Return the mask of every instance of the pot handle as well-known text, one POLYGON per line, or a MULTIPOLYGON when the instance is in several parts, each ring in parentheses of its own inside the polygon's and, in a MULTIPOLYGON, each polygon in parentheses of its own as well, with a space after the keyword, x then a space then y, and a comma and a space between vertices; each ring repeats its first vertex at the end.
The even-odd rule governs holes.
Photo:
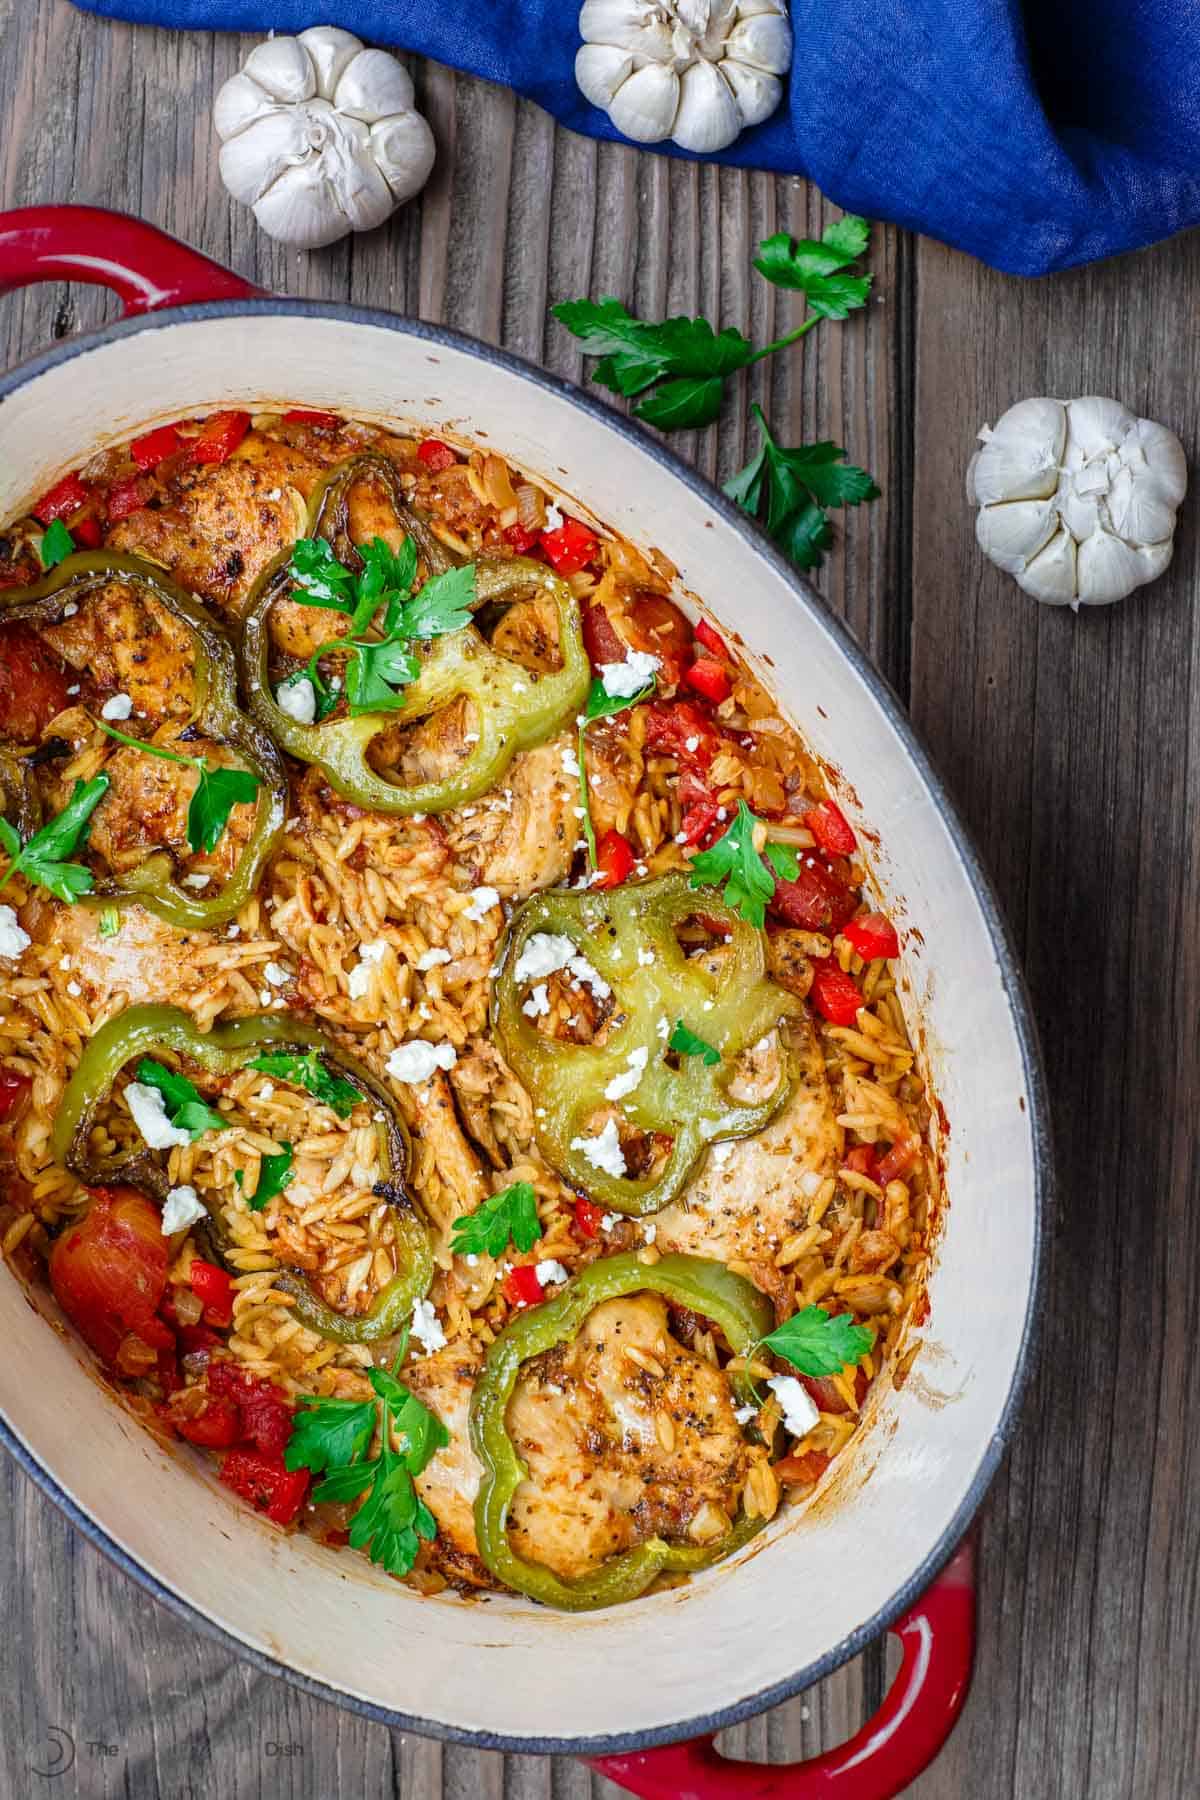
POLYGON ((0 212, 0 293, 47 280, 79 281, 107 286, 120 296, 127 316, 179 304, 260 296, 264 291, 182 242, 140 219, 112 210, 74 205, 51 205, 0 212))
POLYGON ((902 1664, 880 1710, 845 1744, 801 1763, 777 1765, 736 1761, 719 1755, 711 1734, 680 1745, 588 1760, 592 1768, 643 1800, 853 1800, 893 1800, 936 1758, 956 1722, 969 1690, 974 1655, 976 1610, 975 1539, 972 1533, 923 1596, 889 1628, 902 1642, 902 1664))

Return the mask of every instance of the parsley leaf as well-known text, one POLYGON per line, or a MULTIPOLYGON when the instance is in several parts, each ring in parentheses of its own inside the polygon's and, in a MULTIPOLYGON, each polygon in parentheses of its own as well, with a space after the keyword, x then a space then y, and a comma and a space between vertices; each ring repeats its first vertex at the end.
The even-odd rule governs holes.
POLYGON ((511 1240, 520 1251, 528 1251, 544 1233, 537 1211, 535 1190, 529 1182, 521 1181, 491 1196, 474 1213, 454 1219, 451 1249, 457 1255, 486 1254, 494 1258, 501 1256, 511 1240))
POLYGON ((44 569, 48 570, 56 566, 75 550, 75 544, 71 533, 60 517, 51 523, 39 541, 38 547, 40 560, 44 569))
POLYGON ((743 800, 739 800, 734 819, 725 832, 710 848, 697 854, 691 861, 690 885, 694 888, 707 884, 724 885, 724 898, 727 904, 739 911, 748 922, 760 928, 764 925, 766 906, 774 894, 774 878, 753 842, 755 828, 758 822, 743 800))
POLYGON ((810 1305, 788 1319, 762 1340, 762 1344, 806 1375, 817 1377, 837 1374, 847 1365, 857 1364, 869 1353, 875 1341, 875 1330, 855 1323, 847 1314, 832 1316, 819 1306, 810 1305))
POLYGON ((799 876, 799 863, 796 851, 789 846, 779 843, 768 843, 765 847, 764 854, 779 878, 788 881, 796 881, 799 876))
POLYGON ((378 1396, 388 1403, 394 1427, 400 1440, 399 1449, 412 1473, 420 1474, 438 1451, 450 1444, 450 1435, 442 1421, 388 1370, 375 1368, 369 1370, 369 1378, 378 1396))
POLYGON ((787 232, 779 232, 761 242, 754 268, 774 285, 803 292, 811 315, 840 321, 865 304, 874 277, 844 272, 867 250, 870 228, 867 221, 855 215, 846 215, 826 228, 820 241, 808 239, 793 240, 787 232))
POLYGON ((172 1125, 188 1132, 193 1142, 210 1130, 224 1130, 232 1123, 204 1101, 195 1085, 186 1077, 151 1059, 142 1058, 137 1067, 135 1079, 140 1083, 156 1088, 162 1093, 168 1117, 172 1125))
POLYGON ((700 1056, 706 1066, 716 1066, 722 1061, 721 1054, 715 1047, 693 1032, 684 1023, 681 1019, 677 1019, 668 1040, 668 1049, 684 1056, 700 1056))
MULTIPOLYGON (((268 1153, 261 1156, 258 1186, 253 1195, 246 1198, 246 1205, 251 1212, 261 1212, 269 1201, 283 1191, 293 1179, 293 1145, 285 1140, 279 1153, 268 1153)), ((243 1171, 236 1170, 234 1179, 239 1189, 243 1188, 243 1171)))
POLYGON ((369 1449, 377 1424, 377 1407, 373 1399, 360 1402, 306 1395, 299 1398, 294 1414, 291 1435, 285 1451, 285 1465, 290 1470, 306 1467, 316 1473, 337 1468, 355 1461, 369 1449))
POLYGON ((825 509, 835 506, 856 505, 879 497, 880 491, 868 472, 844 462, 846 452, 829 441, 787 449, 776 445, 759 405, 752 406, 764 439, 755 457, 726 484, 724 492, 752 517, 758 518, 792 561, 805 568, 819 567, 833 537, 825 509))
POLYGON ((421 1537, 431 1542, 436 1536, 436 1521, 416 1492, 411 1472, 403 1458, 386 1449, 377 1460, 369 1494, 350 1520, 349 1541, 352 1547, 366 1550, 371 1561, 398 1575, 408 1574, 415 1562, 421 1537))
POLYGON ((264 1052, 245 1065, 257 1071, 283 1079, 304 1088, 342 1117, 348 1117, 362 1097, 357 1089, 347 1080, 329 1072, 315 1049, 304 1054, 280 1051, 264 1052))
POLYGON ((198 771, 199 779, 189 803, 186 825, 189 848, 194 852, 212 853, 222 837, 235 804, 256 802, 262 778, 247 769, 210 768, 205 756, 193 757, 124 733, 101 719, 95 721, 106 734, 130 748, 198 771))
POLYGON ((63 901, 73 904, 81 895, 91 892, 94 884, 91 869, 68 859, 86 842, 92 814, 109 787, 108 777, 99 774, 85 783, 77 779, 71 798, 61 812, 31 835, 23 846, 17 832, 7 820, 0 818, 0 844, 11 860, 0 881, 1 890, 16 872, 24 875, 29 882, 43 887, 63 901))
POLYGON ((297 596, 301 603, 328 607, 351 614, 356 610, 357 580, 355 573, 337 558, 330 543, 323 538, 297 540, 293 548, 290 567, 294 579, 303 592, 297 596))
POLYGON ((476 568, 472 562, 433 576, 387 620, 388 633, 423 641, 460 630, 470 623, 476 596, 476 568))
POLYGON ((597 847, 590 806, 590 792, 587 773, 586 748, 586 727, 596 719, 617 714, 649 699, 656 689, 657 677, 653 675, 647 685, 632 697, 609 694, 600 676, 593 679, 578 728, 577 756, 583 828, 588 852, 588 867, 594 869, 596 865, 597 847))
POLYGON ((552 308, 554 314, 583 344, 585 353, 602 357, 592 373, 593 380, 622 395, 633 397, 667 376, 692 379, 670 381, 657 395, 633 408, 638 415, 667 429, 711 423, 719 411, 723 379, 755 359, 752 344, 738 331, 730 327, 716 334, 707 319, 678 316, 655 324, 636 319, 612 296, 594 302, 584 299, 564 302, 552 308))
POLYGON ((420 662, 403 638, 390 638, 377 643, 355 644, 346 667, 346 695, 351 715, 400 709, 405 703, 402 689, 416 678, 420 671, 420 662))

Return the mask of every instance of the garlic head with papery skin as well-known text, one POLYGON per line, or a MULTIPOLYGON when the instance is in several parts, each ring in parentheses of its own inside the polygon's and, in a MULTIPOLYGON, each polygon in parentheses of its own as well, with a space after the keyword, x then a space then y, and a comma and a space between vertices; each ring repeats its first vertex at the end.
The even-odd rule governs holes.
POLYGON ((412 79, 397 58, 385 50, 364 47, 362 40, 341 28, 318 26, 295 36, 276 36, 254 47, 239 73, 222 85, 214 104, 214 122, 222 143, 219 172, 232 196, 252 208, 260 226, 273 238, 307 250, 327 245, 351 232, 375 229, 425 184, 434 163, 435 145, 428 123, 415 109, 412 79))
POLYGON ((1020 401, 979 434, 982 447, 971 460, 967 482, 969 498, 980 507, 975 532, 983 552, 1040 602, 1072 606, 1113 603, 1160 575, 1171 561, 1177 510, 1187 491, 1187 465, 1181 442, 1170 429, 1139 417, 1112 399, 1089 396, 1066 402, 1044 397, 1020 401))
POLYGON ((586 99, 606 112, 623 136, 649 144, 670 138, 683 149, 710 155, 731 145, 744 127, 761 123, 776 110, 782 95, 781 79, 791 64, 792 36, 785 0, 584 0, 578 25, 585 42, 576 56, 575 77, 586 99))

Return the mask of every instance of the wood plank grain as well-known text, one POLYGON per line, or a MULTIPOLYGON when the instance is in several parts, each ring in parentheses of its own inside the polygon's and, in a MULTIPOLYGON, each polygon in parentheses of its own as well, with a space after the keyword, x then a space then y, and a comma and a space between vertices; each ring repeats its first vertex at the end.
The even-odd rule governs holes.
MULTIPOLYGON (((7 132, 0 138, 0 197, 6 206, 63 198, 133 210, 197 244, 269 289, 396 309, 472 331, 576 380, 585 373, 576 343, 546 312, 553 299, 613 292, 647 316, 700 308, 764 341, 799 317, 792 301, 751 273, 753 246, 772 229, 814 230, 831 212, 802 181, 682 165, 561 131, 531 104, 415 60, 419 98, 440 142, 440 163, 424 196, 380 231, 309 256, 272 244, 220 188, 209 118, 212 96, 253 40, 116 27, 49 0, 0 0, 0 89, 8 98, 7 132)), ((396 1794, 409 1800, 602 1800, 619 1792, 569 1759, 504 1758, 388 1731, 250 1670, 183 1625, 110 1567, 5 1460, 3 1525, 9 1615, 0 1682, 0 1793, 28 1793, 49 1725, 65 1726, 77 1740, 75 1766, 52 1785, 62 1799, 163 1795, 173 1800, 302 1800, 339 1793, 396 1794)), ((834 437, 877 474, 886 499, 849 517, 818 584, 893 680, 903 687, 907 661, 906 522, 908 518, 905 384, 910 352, 912 250, 899 233, 880 231, 874 254, 881 304, 846 327, 823 326, 797 351, 761 366, 730 401, 717 431, 676 437, 674 445, 708 474, 725 480, 752 450, 746 403, 759 398, 782 436, 834 437)), ((838 1740, 856 1726, 882 1682, 882 1649, 875 1649, 787 1707, 726 1736, 729 1752, 785 1759, 838 1740)), ((58 286, 25 291, 0 305, 0 353, 7 363, 117 313, 104 290, 58 286)))

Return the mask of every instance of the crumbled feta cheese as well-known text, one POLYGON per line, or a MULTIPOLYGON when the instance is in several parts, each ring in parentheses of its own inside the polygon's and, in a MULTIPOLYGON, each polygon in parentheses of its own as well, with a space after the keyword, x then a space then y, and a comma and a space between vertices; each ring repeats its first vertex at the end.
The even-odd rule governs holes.
POLYGON ((669 1021, 666 1017, 660 1017, 656 1025, 656 1032, 659 1037, 665 1041, 669 1038, 671 1029, 669 1021))
POLYGON ((479 1255, 472 1253, 464 1256, 464 1261, 467 1267, 474 1268, 479 1264, 479 1255))
POLYGON ((647 967, 652 966, 655 960, 653 952, 643 947, 639 947, 637 953, 637 959, 639 966, 647 967))
POLYGON ((266 981, 273 987, 280 987, 286 984, 291 978, 290 971, 279 963, 272 961, 268 961, 263 968, 263 974, 266 981))
POLYGON ((783 1411, 783 1423, 786 1430, 795 1437, 802 1438, 819 1422, 819 1410, 797 1377, 783 1375, 769 1378, 766 1384, 779 1401, 783 1411))
POLYGON ((72 958, 68 955, 63 955, 60 960, 59 967, 60 971, 67 972, 72 968, 72 958))
POLYGON ((269 1101, 273 1096, 275 1092, 275 1087, 273 1083, 269 1081, 263 1082, 258 1090, 256 1098, 261 1102, 269 1101))
POLYGON ((198 1197, 194 1186, 185 1184, 169 1189, 163 1206, 161 1218, 161 1228, 164 1235, 171 1236, 187 1228, 207 1216, 207 1210, 198 1197))
POLYGON ((627 1058, 628 1070, 614 1077, 604 1089, 604 1097, 612 1101, 619 1101, 635 1091, 641 1081, 647 1066, 649 1053, 645 1047, 639 1047, 630 1052, 627 1058))
POLYGON ((822 1186, 822 1175, 816 1170, 806 1170, 800 1175, 798 1185, 804 1198, 813 1199, 822 1186))
POLYGON ((568 966, 577 951, 574 941, 566 935, 538 932, 531 935, 523 947, 513 972, 515 981, 519 984, 542 979, 568 966))
POLYGON ((477 732, 471 732, 469 733, 464 733, 463 742, 467 744, 479 743, 481 735, 477 732))
POLYGON ((550 1258, 539 1262, 536 1266, 536 1274, 539 1281, 544 1287, 551 1283, 560 1283, 569 1279, 569 1272, 560 1261, 550 1258))
POLYGON ((384 939, 360 945, 359 954, 360 960, 348 973, 348 987, 349 997, 353 1000, 360 1000, 367 994, 370 984, 372 968, 379 964, 388 948, 388 944, 384 939))
POLYGON ((268 491, 265 497, 268 501, 277 501, 282 498, 282 489, 277 486, 268 491))
POLYGON ((31 939, 18 922, 15 909, 10 905, 0 903, 0 956, 7 958, 16 958, 31 944, 31 939))
POLYGON ((648 685, 659 669, 659 659, 650 653, 630 649, 625 661, 599 664, 599 674, 603 686, 609 697, 630 698, 642 692, 648 685))
POLYGON ((208 885, 212 878, 209 874, 196 872, 183 876, 183 885, 196 890, 202 889, 208 885))
POLYGON ((699 748, 700 739, 698 735, 692 735, 685 740, 685 748, 689 753, 693 753, 699 748))
POLYGON ((481 922, 488 913, 500 905, 500 895, 494 887, 481 886, 474 889, 470 896, 470 903, 465 910, 465 917, 473 921, 481 922))
POLYGON ((164 1096, 158 1088, 134 1081, 125 1087, 125 1098, 134 1122, 147 1145, 155 1149, 164 1149, 188 1144, 191 1140, 189 1131, 172 1125, 167 1117, 164 1096))
POLYGON ((228 938, 235 939, 240 936, 241 928, 236 922, 229 925, 226 934, 228 938))
POLYGON ((71 617, 76 615, 78 611, 78 605, 74 602, 68 602, 63 608, 63 617, 71 617))
POLYGON ((724 821, 728 815, 728 809, 723 805, 718 807, 716 816, 719 821, 724 821))
POLYGON ((599 1134, 593 1137, 578 1137, 570 1141, 570 1148, 581 1151, 587 1161, 596 1169, 617 1177, 626 1177, 627 1168, 619 1137, 616 1121, 610 1118, 599 1134))
POLYGON ((76 998, 80 997, 82 993, 82 988, 78 982, 73 979, 67 983, 66 990, 69 996, 76 998))
POLYGON ((438 1044, 418 1038, 406 1041, 392 1052, 386 1064, 387 1072, 396 1080, 418 1086, 428 1081, 437 1069, 448 1071, 457 1062, 457 1053, 452 1045, 445 1043, 438 1044))
POLYGON ((756 1416, 759 1409, 753 1403, 747 1403, 734 1409, 734 1416, 736 1421, 740 1426, 748 1423, 756 1416))
POLYGON ((123 721, 129 719, 133 710, 131 697, 126 693, 121 692, 114 695, 107 700, 101 708, 101 717, 106 720, 113 721, 123 721))
POLYGON ((558 506, 552 502, 548 502, 545 509, 546 523, 544 529, 551 531, 561 529, 564 523, 564 516, 558 506))
POLYGON ((655 1223, 651 1222, 643 1225, 643 1236, 645 1244, 651 1244, 655 1243, 657 1228, 655 1223))
POLYGON ((534 987, 522 1007, 523 1014, 531 1019, 547 1015, 550 1009, 549 1005, 547 984, 543 983, 534 987))
POLYGON ((689 841, 686 833, 682 831, 676 834, 673 841, 679 845, 684 845, 689 841))
POLYGON ((561 755, 561 763, 564 773, 570 776, 578 778, 581 772, 576 752, 573 747, 567 745, 562 748, 561 755))
POLYGON ((81 684, 77 683, 67 687, 66 692, 69 696, 74 696, 79 694, 81 690, 81 684))
POLYGON ((316 692, 313 682, 306 675, 280 683, 275 694, 276 702, 281 712, 297 722, 311 725, 316 719, 316 692))
POLYGON ((419 1299, 414 1303, 412 1319, 411 1333, 424 1347, 427 1353, 436 1352, 446 1345, 447 1339, 433 1304, 429 1300, 419 1299))
POLYGON ((625 1216, 615 1212, 604 1213, 600 1221, 600 1227, 604 1232, 609 1233, 614 1229, 616 1225, 620 1224, 625 1216))
POLYGON ((452 960, 449 952, 442 948, 435 947, 428 950, 417 960, 416 966, 417 972, 426 973, 434 968, 447 964, 452 960))
POLYGON ((718 1164, 724 1164, 733 1152, 735 1146, 733 1140, 726 1140, 712 1145, 710 1152, 712 1159, 718 1164))

